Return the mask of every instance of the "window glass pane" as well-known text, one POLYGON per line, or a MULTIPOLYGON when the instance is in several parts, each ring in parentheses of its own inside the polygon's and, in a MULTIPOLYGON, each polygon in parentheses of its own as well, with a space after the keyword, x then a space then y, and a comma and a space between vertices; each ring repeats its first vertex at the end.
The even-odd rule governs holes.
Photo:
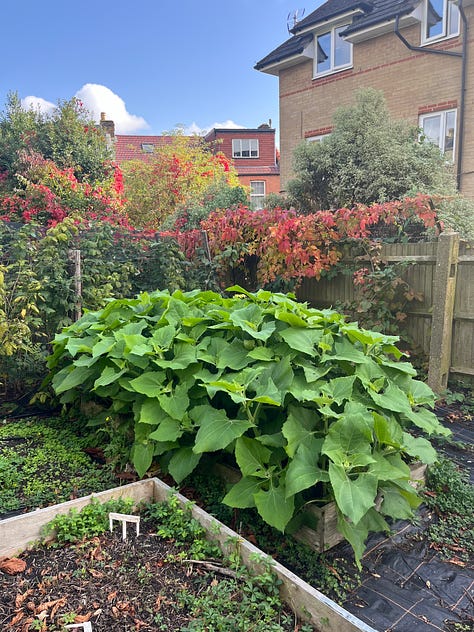
POLYGON ((429 141, 433 143, 439 147, 441 147, 440 141, 440 137, 441 115, 435 115, 437 116, 424 117, 422 124, 424 134, 429 141))
POLYGON ((443 36, 445 32, 443 16, 444 12, 444 0, 428 0, 427 4, 426 23, 426 38, 431 38, 439 36, 443 36))
POLYGON ((335 50, 334 63, 335 67, 343 66, 350 64, 351 58, 351 44, 338 35, 345 30, 346 26, 335 29, 335 50))
POLYGON ((254 139, 250 141, 250 147, 251 157, 258 157, 258 139, 254 139))
POLYGON ((324 34, 317 37, 317 73, 321 73, 330 70, 331 66, 331 32, 329 32, 324 34))
POLYGON ((250 141, 246 139, 242 139, 241 143, 242 145, 242 151, 241 153, 242 157, 250 157, 250 141))
POLYGON ((459 23, 460 17, 458 7, 452 1, 448 1, 448 22, 447 35, 456 35, 459 31, 459 23))
POLYGON ((265 182, 263 181, 254 181, 250 183, 251 189, 251 193, 257 195, 264 195, 265 193, 265 182))
POLYGON ((447 159, 453 160, 455 129, 456 120, 455 111, 446 112, 445 128, 444 147, 443 148, 447 159))
POLYGON ((241 155, 240 144, 240 140, 236 139, 233 139, 232 142, 232 153, 233 157, 240 157, 241 155))

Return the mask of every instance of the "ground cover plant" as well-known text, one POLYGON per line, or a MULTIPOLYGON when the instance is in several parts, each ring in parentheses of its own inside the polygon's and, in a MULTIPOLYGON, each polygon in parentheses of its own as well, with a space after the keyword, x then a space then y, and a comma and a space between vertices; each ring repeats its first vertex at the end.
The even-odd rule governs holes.
POLYGON ((205 531, 191 515, 189 507, 181 507, 174 495, 168 502, 146 505, 140 509, 142 519, 141 534, 135 538, 131 532, 125 542, 116 534, 108 534, 108 511, 131 512, 130 504, 126 501, 93 502, 81 511, 56 517, 46 529, 47 545, 25 552, 18 558, 4 561, 0 571, 0 613, 2 629, 54 631, 62 630, 65 624, 91 621, 95 630, 134 630, 145 629, 188 632, 206 630, 241 632, 262 629, 269 632, 311 632, 312 626, 297 621, 293 613, 281 604, 279 593, 279 582, 268 561, 259 559, 261 571, 251 572, 241 564, 237 545, 228 556, 223 557, 219 549, 207 539, 205 531))
POLYGON ((22 420, 3 422, 0 426, 0 516, 14 512, 16 513, 62 502, 115 486, 116 482, 112 470, 93 462, 84 450, 90 445, 90 438, 82 437, 74 431, 74 422, 64 425, 64 420, 59 418, 41 419, 34 417, 22 420))
POLYGON ((352 545, 359 560, 369 531, 389 529, 385 517, 408 518, 421 500, 409 483, 410 471, 406 461, 417 458, 429 464, 436 460, 436 452, 426 437, 414 437, 409 431, 412 427, 427 435, 450 434, 427 407, 434 404, 434 395, 426 385, 415 379, 416 372, 395 345, 397 338, 361 329, 334 311, 312 309, 288 296, 262 291, 252 295, 237 287, 235 298, 226 298, 211 292, 156 292, 128 300, 112 301, 101 311, 91 312, 57 336, 49 363, 51 384, 64 405, 93 401, 102 408, 92 423, 109 437, 122 437, 121 446, 132 445, 130 456, 140 477, 144 475, 156 458, 178 483, 191 473, 205 453, 219 453, 240 469, 243 478, 228 492, 223 502, 238 508, 255 507, 264 520, 281 531, 300 526, 306 503, 337 503, 339 529, 352 545))

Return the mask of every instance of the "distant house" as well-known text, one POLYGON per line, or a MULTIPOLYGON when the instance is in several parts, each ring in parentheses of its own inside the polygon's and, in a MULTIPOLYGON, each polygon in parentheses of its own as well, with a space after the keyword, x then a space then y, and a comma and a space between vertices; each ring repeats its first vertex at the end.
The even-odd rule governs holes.
MULTIPOLYGON (((221 151, 235 166, 238 174, 240 183, 249 188, 251 205, 255 208, 262 208, 264 197, 270 193, 280 193, 280 182, 278 158, 275 142, 275 129, 264 123, 258 129, 212 129, 203 139, 210 144, 213 151, 221 151)), ((150 161, 156 149, 173 142, 173 136, 139 135, 116 135, 114 122, 106 119, 106 114, 102 114, 100 123, 109 144, 113 150, 118 164, 131 160, 150 161)))
POLYGON ((317 141, 330 132, 334 112, 337 106, 352 103, 354 91, 361 87, 372 87, 384 92, 388 107, 393 116, 409 120, 423 129, 426 137, 439 146, 456 168, 459 189, 466 195, 474 198, 474 37, 468 37, 469 28, 474 26, 474 0, 328 0, 291 29, 293 36, 257 63, 256 69, 279 77, 281 172, 283 190, 291 174, 292 155, 296 146, 304 140, 317 141))
POLYGON ((205 136, 205 140, 213 145, 216 151, 221 151, 228 158, 232 160, 238 174, 240 183, 244 186, 249 187, 251 207, 257 209, 263 208, 265 196, 271 193, 280 193, 280 173, 277 150, 275 143, 275 130, 269 124, 263 124, 255 129, 235 129, 223 128, 210 130, 205 136))

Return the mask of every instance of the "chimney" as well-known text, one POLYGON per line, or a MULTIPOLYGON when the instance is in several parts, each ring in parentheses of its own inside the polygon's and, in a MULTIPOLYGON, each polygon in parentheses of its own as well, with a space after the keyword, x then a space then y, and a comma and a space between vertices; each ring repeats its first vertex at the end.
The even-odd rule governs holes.
POLYGON ((105 135, 111 140, 115 139, 115 125, 113 120, 106 120, 106 112, 101 112, 100 117, 100 125, 105 135))

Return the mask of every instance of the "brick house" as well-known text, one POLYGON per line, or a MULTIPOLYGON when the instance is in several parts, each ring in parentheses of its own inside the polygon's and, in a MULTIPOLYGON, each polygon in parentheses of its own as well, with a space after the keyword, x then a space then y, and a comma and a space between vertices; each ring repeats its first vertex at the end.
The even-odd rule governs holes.
POLYGON ((269 124, 263 124, 255 129, 231 129, 227 128, 219 129, 214 128, 205 135, 205 140, 210 143, 218 151, 223 152, 226 157, 232 160, 238 174, 240 183, 244 186, 249 187, 251 206, 256 209, 262 208, 265 196, 271 193, 280 193, 280 171, 278 161, 278 155, 275 143, 275 130, 269 124))
MULTIPOLYGON (((215 151, 219 151, 232 161, 237 170, 240 183, 249 189, 251 205, 255 208, 262 208, 264 197, 269 193, 279 193, 280 189, 279 168, 275 143, 275 129, 264 123, 256 129, 213 129, 208 132, 204 139, 215 151)), ((139 160, 147 162, 151 159, 156 148, 172 143, 174 136, 138 135, 116 135, 113 121, 109 120, 102 114, 100 123, 109 145, 113 150, 118 164, 131 160, 139 160)))
POLYGON ((383 91, 391 116, 407 119, 424 130, 424 135, 437 145, 455 165, 459 190, 467 196, 474 197, 474 66, 474 37, 469 34, 469 26, 474 24, 474 0, 328 0, 291 29, 292 37, 257 63, 256 70, 279 76, 281 172, 282 188, 291 176, 292 155, 296 146, 304 140, 317 140, 331 132, 332 117, 337 106, 351 104, 354 91, 362 87, 370 87, 383 91))

